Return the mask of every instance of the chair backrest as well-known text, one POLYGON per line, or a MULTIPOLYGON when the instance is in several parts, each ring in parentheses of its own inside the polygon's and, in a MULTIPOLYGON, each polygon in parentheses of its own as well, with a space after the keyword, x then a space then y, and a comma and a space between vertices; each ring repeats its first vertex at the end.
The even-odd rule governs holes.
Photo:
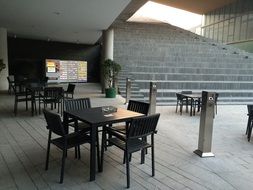
POLYGON ((184 97, 181 93, 176 93, 176 96, 178 101, 182 101, 184 97))
POLYGON ((90 99, 88 98, 82 98, 78 99, 68 99, 64 101, 65 109, 66 111, 75 110, 80 110, 88 108, 92 108, 91 107, 90 99))
POLYGON ((48 81, 49 77, 45 77, 41 80, 41 84, 44 84, 42 85, 47 86, 48 81))
POLYGON ((67 88, 67 92, 72 93, 74 93, 75 87, 77 85, 69 83, 67 88))
POLYGON ((44 98, 47 99, 59 99, 63 97, 63 88, 61 87, 48 87, 44 88, 44 98))
POLYGON ((61 121, 61 119, 59 115, 51 112, 47 110, 43 109, 44 116, 47 123, 47 128, 58 135, 63 136, 67 135, 66 134, 66 133, 64 129, 63 125, 61 121))
POLYGON ((14 81, 14 75, 10 75, 6 77, 8 78, 7 79, 9 83, 13 83, 14 81))
POLYGON ((215 93, 215 105, 217 103, 219 95, 219 93, 215 93))
POLYGON ((148 115, 150 105, 149 103, 132 100, 129 100, 129 103, 127 109, 128 110, 140 113, 147 115, 148 115))
POLYGON ((253 105, 247 105, 248 113, 248 114, 252 114, 253 112, 253 105))
POLYGON ((160 115, 161 114, 155 114, 153 115, 145 116, 133 119, 131 122, 127 132, 127 138, 130 139, 139 138, 144 137, 156 132, 156 129, 157 125, 160 115))

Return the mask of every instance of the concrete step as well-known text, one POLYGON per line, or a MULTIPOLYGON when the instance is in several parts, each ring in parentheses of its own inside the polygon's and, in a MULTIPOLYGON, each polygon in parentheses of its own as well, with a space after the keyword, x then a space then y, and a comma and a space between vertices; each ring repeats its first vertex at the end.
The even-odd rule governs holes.
MULTIPOLYGON (((229 68, 212 68, 202 67, 197 68, 189 67, 157 67, 139 66, 135 68, 129 68, 129 73, 134 72, 142 72, 151 73, 171 73, 194 74, 232 74, 247 75, 251 75, 253 72, 253 66, 251 69, 247 69, 241 68, 243 69, 229 68)), ((139 78, 135 75, 133 75, 133 78, 135 79, 139 78)))
MULTIPOLYGON (((196 89, 203 90, 208 89, 212 90, 219 89, 235 89, 246 90, 253 89, 253 81, 161 81, 163 80, 156 81, 154 80, 152 81, 157 83, 157 89, 180 89, 178 90, 185 89, 193 89, 198 90, 196 89)), ((149 89, 149 82, 151 81, 143 80, 137 80, 134 82, 138 83, 139 87, 142 89, 149 89)))
POLYGON ((239 81, 253 81, 253 73, 251 75, 227 74, 199 74, 191 73, 193 74, 184 73, 186 74, 178 73, 159 73, 151 72, 153 73, 137 72, 132 72, 133 75, 138 75, 138 80, 180 80, 187 81, 185 80, 194 81, 239 81))

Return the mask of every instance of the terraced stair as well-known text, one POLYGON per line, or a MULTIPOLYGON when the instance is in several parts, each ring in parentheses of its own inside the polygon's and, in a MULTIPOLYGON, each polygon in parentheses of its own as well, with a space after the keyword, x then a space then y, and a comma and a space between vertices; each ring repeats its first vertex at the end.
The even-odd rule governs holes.
POLYGON ((163 105, 168 105, 175 104, 176 100, 175 93, 184 90, 190 90, 196 92, 204 90, 219 92, 219 104, 246 104, 253 103, 253 55, 244 51, 214 41, 173 26, 162 24, 127 23, 123 25, 119 25, 115 27, 114 32, 115 37, 114 52, 115 60, 122 65, 123 69, 120 75, 119 85, 124 97, 126 78, 129 77, 135 80, 132 85, 133 99, 149 101, 149 82, 152 81, 157 83, 158 92, 157 97, 158 104, 163 105))

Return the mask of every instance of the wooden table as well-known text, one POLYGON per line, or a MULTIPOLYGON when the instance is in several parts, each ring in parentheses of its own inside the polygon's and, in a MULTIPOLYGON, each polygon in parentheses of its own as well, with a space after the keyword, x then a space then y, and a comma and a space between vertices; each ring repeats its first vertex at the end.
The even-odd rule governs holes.
MULTIPOLYGON (((190 116, 191 116, 193 115, 192 111, 193 112, 192 110, 194 101, 195 101, 197 98, 199 102, 202 97, 202 93, 193 93, 191 94, 182 94, 184 97, 192 99, 191 100, 191 105, 190 112, 190 116)), ((194 116, 195 114, 195 110, 194 112, 194 116)), ((199 112, 199 107, 198 110, 199 112)))
MULTIPOLYGON (((129 121, 133 118, 143 116, 143 114, 135 112, 120 108, 117 109, 117 112, 110 114, 105 115, 103 111, 102 112, 102 107, 98 107, 94 108, 89 108, 81 110, 69 111, 64 111, 64 126, 66 127, 68 126, 67 122, 69 117, 77 119, 90 125, 91 127, 91 131, 90 133, 91 137, 90 160, 90 181, 94 181, 95 179, 96 169, 96 139, 97 129, 98 127, 107 125, 120 122, 124 122, 129 121)), ((101 164, 97 167, 100 173, 102 171, 101 164)), ((99 163, 101 163, 100 160, 99 163)))

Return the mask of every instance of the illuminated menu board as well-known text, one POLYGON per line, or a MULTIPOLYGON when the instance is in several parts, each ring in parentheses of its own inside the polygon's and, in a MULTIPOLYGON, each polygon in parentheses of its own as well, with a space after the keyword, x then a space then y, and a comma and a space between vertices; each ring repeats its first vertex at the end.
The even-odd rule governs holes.
POLYGON ((46 59, 46 76, 49 77, 49 82, 87 82, 87 62, 85 61, 66 60, 62 60, 46 59))

